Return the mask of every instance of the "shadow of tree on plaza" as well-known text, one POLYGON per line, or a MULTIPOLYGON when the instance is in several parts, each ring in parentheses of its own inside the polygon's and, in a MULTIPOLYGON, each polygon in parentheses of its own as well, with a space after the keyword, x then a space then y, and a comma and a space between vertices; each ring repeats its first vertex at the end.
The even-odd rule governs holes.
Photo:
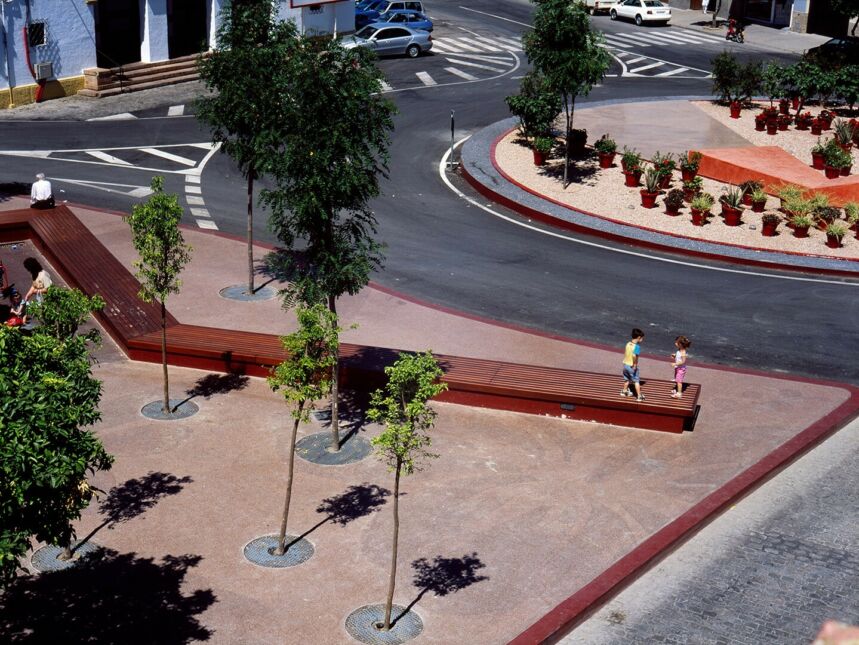
POLYGON ((198 379, 192 388, 190 388, 185 392, 187 396, 179 405, 181 405, 197 397, 201 397, 208 399, 216 395, 224 394, 245 389, 249 383, 249 377, 242 374, 234 373, 221 374, 217 373, 212 373, 198 379))
POLYGON ((31 189, 31 184, 20 182, 2 182, 0 185, 0 202, 9 201, 12 197, 29 196, 31 189))
POLYGON ((183 593, 182 587, 188 570, 203 559, 198 555, 164 556, 160 563, 151 558, 139 558, 135 553, 121 554, 105 549, 100 559, 89 560, 78 567, 17 579, 0 598, 0 631, 6 643, 120 643, 124 644, 155 643, 170 645, 210 639, 212 632, 200 623, 197 617, 218 600, 210 588, 183 593))

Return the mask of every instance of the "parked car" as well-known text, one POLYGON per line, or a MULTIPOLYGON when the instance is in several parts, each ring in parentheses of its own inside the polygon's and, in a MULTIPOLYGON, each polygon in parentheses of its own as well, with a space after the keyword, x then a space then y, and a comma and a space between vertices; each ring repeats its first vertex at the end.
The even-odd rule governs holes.
POLYGON ((805 59, 816 63, 825 68, 838 68, 845 65, 859 64, 859 37, 851 36, 844 36, 837 38, 833 38, 816 47, 807 50, 804 55, 805 59))
POLYGON ((425 13, 421 0, 377 0, 358 10, 356 8, 356 27, 362 26, 377 21, 381 14, 392 11, 411 11, 421 13, 425 13))
POLYGON ((355 18, 355 22, 356 28, 360 28, 375 21, 378 17, 381 9, 387 6, 389 0, 368 0, 360 5, 356 5, 355 18))
POLYGON ((624 18, 634 20, 637 26, 641 26, 644 22, 653 23, 660 23, 667 24, 670 20, 671 16, 671 12, 669 7, 658 0, 622 0, 611 7, 610 12, 611 19, 624 18))
POLYGON ((432 36, 426 31, 400 26, 392 26, 368 25, 361 29, 351 36, 345 37, 342 42, 343 46, 348 49, 356 47, 368 47, 374 50, 379 56, 396 55, 406 55, 411 58, 415 58, 432 48, 432 36))
POLYGON ((394 10, 381 14, 374 24, 379 27, 382 24, 402 26, 406 26, 413 29, 419 29, 431 32, 433 31, 433 22, 425 15, 418 12, 402 10, 394 10))
POLYGON ((616 4, 619 0, 586 0, 586 6, 591 16, 600 13, 609 13, 612 6, 616 4))

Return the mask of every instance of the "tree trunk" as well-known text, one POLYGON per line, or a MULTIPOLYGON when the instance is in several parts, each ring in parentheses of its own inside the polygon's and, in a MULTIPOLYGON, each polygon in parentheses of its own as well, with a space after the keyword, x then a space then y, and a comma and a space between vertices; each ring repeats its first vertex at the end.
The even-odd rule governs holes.
POLYGON ((163 376, 163 398, 164 396, 163 411, 166 415, 170 413, 169 385, 166 348, 167 344, 166 319, 166 305, 162 299, 161 304, 161 348, 163 376))
POLYGON ((73 556, 71 544, 69 541, 64 548, 62 553, 57 557, 62 561, 66 561, 70 560, 73 556))
POLYGON ((290 442, 288 468, 286 494, 277 548, 274 555, 282 556, 286 552, 285 543, 286 533, 289 509, 290 505, 293 479, 295 447, 298 427, 300 422, 300 414, 304 405, 303 400, 298 407, 298 416, 294 421, 290 442))
POLYGON ((564 104, 566 124, 565 143, 565 160, 564 169, 563 186, 565 190, 570 183, 569 180, 569 144, 571 125, 571 118, 569 101, 567 97, 565 97, 564 104))
MULTIPOLYGON (((335 452, 340 450, 339 419, 338 400, 339 402, 339 342, 335 352, 332 379, 331 402, 331 407, 330 411, 331 417, 332 444, 332 448, 335 452)), ((336 299, 333 295, 328 297, 328 310, 336 316, 336 299)))
POLYGON ((253 295, 255 290, 254 281, 253 241, 253 185, 255 172, 252 164, 248 171, 247 198, 247 248, 248 270, 248 294, 253 295))
POLYGON ((398 548, 398 543, 399 521, 398 509, 399 487, 402 461, 398 459, 395 472, 395 481, 393 505, 394 525, 391 567, 389 581, 389 586, 386 604, 385 616, 383 630, 388 631, 391 627, 391 617, 396 575, 398 548))

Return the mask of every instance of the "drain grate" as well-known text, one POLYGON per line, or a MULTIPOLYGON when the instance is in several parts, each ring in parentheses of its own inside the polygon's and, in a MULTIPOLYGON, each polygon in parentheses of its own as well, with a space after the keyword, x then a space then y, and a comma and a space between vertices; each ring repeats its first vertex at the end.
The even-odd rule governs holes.
POLYGON ((269 535, 257 538, 246 544, 243 551, 245 559, 257 565, 269 568, 286 568, 299 565, 307 561, 314 555, 315 549, 309 541, 303 538, 296 541, 297 536, 287 534, 286 538, 287 550, 282 556, 273 555, 278 542, 278 535, 269 535))
POLYGON ((345 628, 352 637, 361 642, 370 645, 400 645, 418 636, 423 630, 423 623, 420 617, 412 610, 405 613, 405 608, 396 604, 392 606, 392 619, 394 623, 390 630, 386 632, 379 629, 375 625, 384 621, 385 609, 385 604, 375 604, 361 607, 352 612, 346 619, 345 628))

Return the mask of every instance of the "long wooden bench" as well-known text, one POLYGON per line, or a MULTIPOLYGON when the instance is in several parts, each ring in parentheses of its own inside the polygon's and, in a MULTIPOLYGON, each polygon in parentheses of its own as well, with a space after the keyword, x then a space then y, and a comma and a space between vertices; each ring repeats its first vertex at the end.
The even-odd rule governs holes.
MULTIPOLYGON (((670 398, 671 381, 648 379, 644 387, 647 400, 641 403, 619 396, 621 376, 454 356, 437 355, 449 387, 438 399, 462 404, 679 433, 694 427, 701 390, 698 384, 689 384, 681 400, 670 398)), ((146 305, 137 298, 139 283, 67 208, 61 207, 37 215, 29 211, 0 212, 0 240, 31 238, 68 283, 90 294, 99 293, 109 303, 98 319, 133 360, 161 362, 160 306, 154 304, 146 305)), ((168 363, 188 367, 266 377, 285 356, 279 338, 274 335, 180 324, 171 316, 168 321, 168 363)), ((340 350, 342 386, 360 389, 373 389, 384 383, 384 368, 395 361, 400 350, 342 343, 340 350)))

